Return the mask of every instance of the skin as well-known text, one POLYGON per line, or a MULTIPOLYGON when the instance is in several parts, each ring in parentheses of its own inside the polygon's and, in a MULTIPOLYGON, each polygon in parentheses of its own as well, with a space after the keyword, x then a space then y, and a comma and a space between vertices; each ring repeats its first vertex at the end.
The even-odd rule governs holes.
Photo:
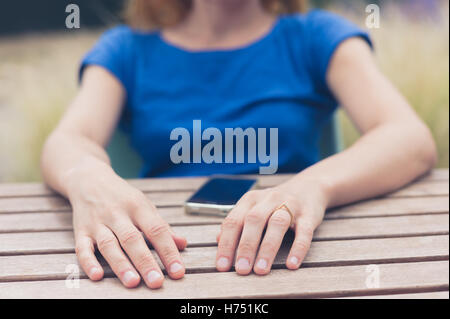
MULTIPOLYGON (((344 109, 363 135, 353 146, 304 170, 283 184, 269 189, 252 191, 244 195, 222 224, 218 240, 216 263, 218 271, 229 271, 234 264, 237 274, 246 275, 253 271, 262 276, 269 272, 284 235, 291 225, 291 215, 284 209, 273 211, 284 203, 292 213, 295 238, 285 265, 292 270, 299 268, 310 246, 314 231, 320 224, 327 208, 377 196, 397 189, 430 170, 436 163, 436 148, 429 131, 405 100, 376 67, 370 49, 364 41, 354 38, 342 43, 332 58, 327 74, 327 83, 344 109)), ((69 199, 73 207, 73 221, 77 255, 81 266, 92 280, 102 280, 104 272, 93 252, 97 248, 126 287, 136 287, 142 279, 149 288, 162 287, 164 277, 143 238, 152 244, 172 279, 183 278, 185 271, 179 251, 186 247, 186 240, 176 235, 165 221, 159 216, 155 207, 144 195, 114 173, 104 148, 117 124, 126 93, 119 81, 106 70, 96 66, 86 68, 79 92, 59 124, 47 141, 43 150, 41 163, 44 180, 54 189, 69 199)), ((223 1, 195 0, 193 9, 185 20, 179 25, 162 30, 166 40, 189 50, 223 49, 244 45, 259 38, 269 31, 275 19, 264 11, 257 0, 231 0, 223 1)))

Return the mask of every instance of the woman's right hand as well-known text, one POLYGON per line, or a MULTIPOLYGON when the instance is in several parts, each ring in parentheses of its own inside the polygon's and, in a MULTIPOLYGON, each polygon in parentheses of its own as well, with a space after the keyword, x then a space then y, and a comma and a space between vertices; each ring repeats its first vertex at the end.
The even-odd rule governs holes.
POLYGON ((180 279, 185 275, 185 269, 179 251, 186 247, 186 239, 175 235, 168 224, 156 213, 156 208, 143 193, 129 185, 126 181, 117 176, 110 166, 102 163, 99 167, 75 169, 66 175, 69 192, 69 198, 73 208, 73 223, 75 236, 76 252, 81 267, 91 280, 97 281, 103 278, 105 272, 94 254, 96 247, 124 285, 129 288, 137 287, 142 277, 148 287, 153 288, 159 288, 163 285, 164 276, 162 272, 145 241, 142 232, 157 252, 169 275, 173 279, 180 279))

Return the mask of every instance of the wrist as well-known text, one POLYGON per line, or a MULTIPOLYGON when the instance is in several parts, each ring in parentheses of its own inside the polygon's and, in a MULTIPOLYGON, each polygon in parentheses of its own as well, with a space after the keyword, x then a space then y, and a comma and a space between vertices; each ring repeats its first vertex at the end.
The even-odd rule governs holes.
POLYGON ((284 190, 284 191, 293 195, 296 197, 304 197, 305 195, 309 198, 314 200, 315 204, 319 206, 325 210, 328 208, 330 202, 331 196, 330 186, 324 178, 320 176, 307 176, 300 173, 278 187, 284 190))
POLYGON ((105 180, 109 176, 115 175, 114 171, 110 165, 93 157, 87 157, 80 160, 78 164, 68 169, 61 177, 61 184, 65 186, 66 192, 69 199, 76 196, 80 193, 81 188, 85 185, 94 185, 100 181, 105 180))

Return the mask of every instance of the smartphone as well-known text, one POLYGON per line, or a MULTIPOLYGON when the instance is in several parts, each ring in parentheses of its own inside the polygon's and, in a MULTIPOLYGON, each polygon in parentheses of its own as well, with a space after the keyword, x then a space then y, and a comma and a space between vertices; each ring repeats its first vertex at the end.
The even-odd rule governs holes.
POLYGON ((213 177, 206 182, 202 187, 185 202, 185 212, 188 214, 192 214, 222 216, 226 216, 234 207, 240 198, 247 192, 256 187, 257 183, 255 179, 234 178, 226 177, 213 177))

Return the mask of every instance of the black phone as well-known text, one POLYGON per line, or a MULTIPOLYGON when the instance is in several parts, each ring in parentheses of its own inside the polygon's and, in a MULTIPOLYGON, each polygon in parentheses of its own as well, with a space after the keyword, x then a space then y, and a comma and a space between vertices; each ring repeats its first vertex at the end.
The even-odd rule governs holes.
POLYGON ((185 208, 186 213, 191 214, 198 214, 213 215, 226 216, 234 207, 240 198, 247 192, 256 187, 257 183, 257 180, 244 178, 220 177, 213 177, 208 180, 201 188, 186 201, 185 208))

